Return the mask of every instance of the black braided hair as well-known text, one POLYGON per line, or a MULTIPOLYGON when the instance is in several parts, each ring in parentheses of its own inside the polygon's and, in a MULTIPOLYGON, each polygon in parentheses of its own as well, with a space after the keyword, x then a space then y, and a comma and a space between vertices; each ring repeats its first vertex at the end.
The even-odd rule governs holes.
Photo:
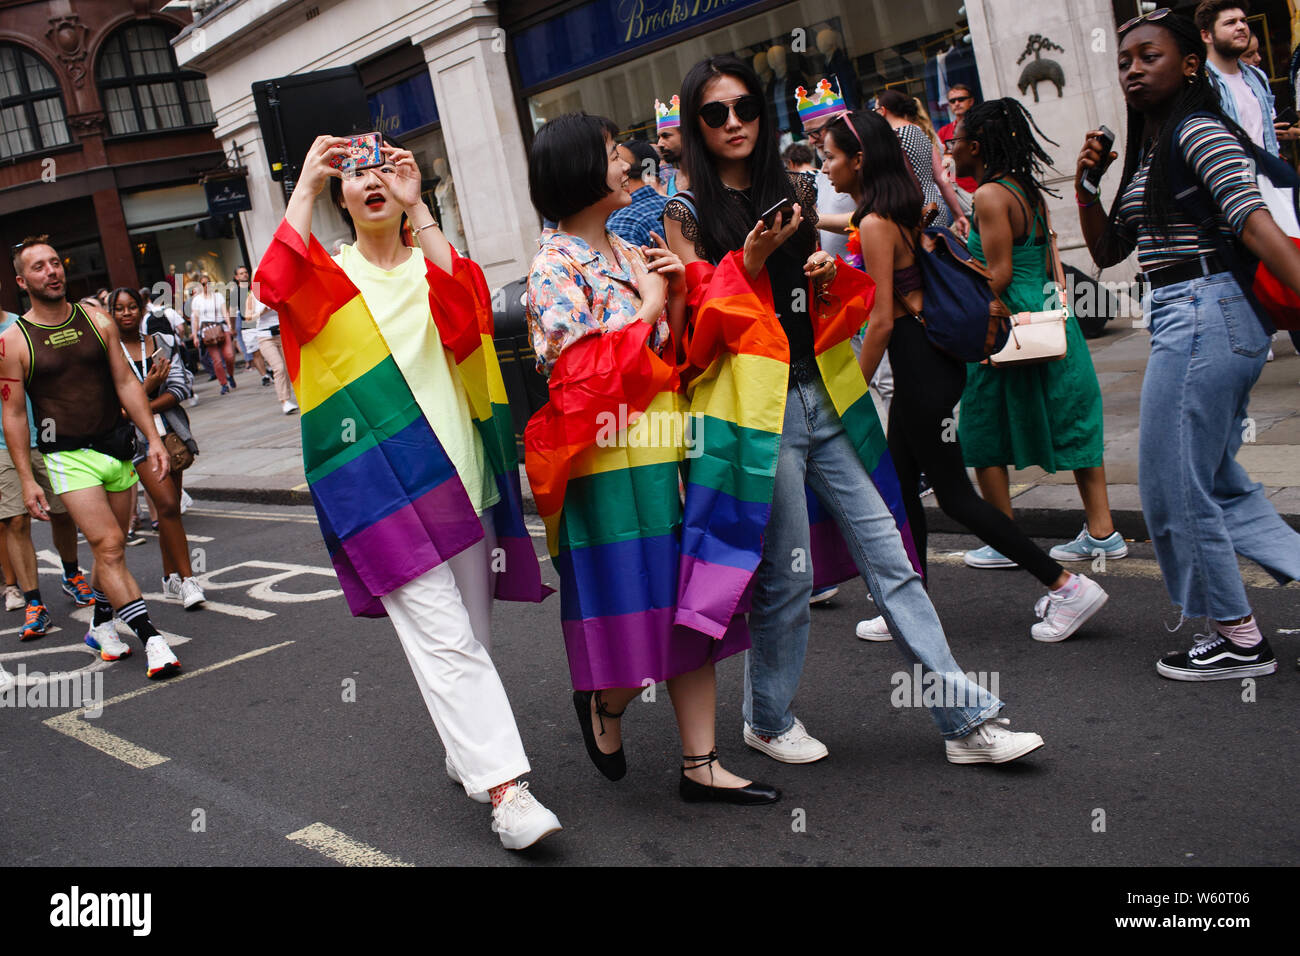
MULTIPOLYGON (((1169 182, 1169 157, 1175 133, 1189 114, 1202 111, 1215 117, 1250 151, 1250 139, 1243 129, 1223 112, 1218 93, 1210 81, 1205 64, 1207 51, 1199 30, 1190 18, 1177 14, 1169 14, 1159 19, 1141 21, 1119 35, 1120 42, 1132 30, 1144 25, 1161 28, 1173 37, 1182 56, 1195 55, 1199 60, 1196 72, 1175 96, 1169 113, 1154 136, 1154 151, 1150 161, 1143 199, 1143 210, 1148 228, 1153 236, 1169 238, 1177 208, 1169 182)), ((1127 110, 1126 144, 1122 179, 1108 216, 1108 230, 1115 229, 1123 196, 1139 167, 1145 150, 1151 142, 1145 138, 1146 116, 1130 106, 1127 110)))
POLYGON ((1055 197, 1059 195, 1042 182, 1046 167, 1055 164, 1040 144, 1035 133, 1048 143, 1058 145, 1039 129, 1030 114, 1018 100, 1007 97, 984 102, 970 109, 960 121, 963 134, 980 144, 980 155, 985 165, 985 173, 981 184, 1003 177, 1012 177, 1024 188, 1032 208, 1038 208, 1044 193, 1055 197))

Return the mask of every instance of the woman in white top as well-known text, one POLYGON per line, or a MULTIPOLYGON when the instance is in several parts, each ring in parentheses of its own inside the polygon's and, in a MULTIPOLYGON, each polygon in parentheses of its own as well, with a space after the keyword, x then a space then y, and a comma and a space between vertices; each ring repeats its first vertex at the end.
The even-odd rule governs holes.
MULTIPOLYGON (((246 339, 251 337, 268 370, 274 381, 277 397, 286 415, 298 410, 298 406, 295 402, 286 367, 280 339, 278 314, 257 299, 256 295, 250 289, 245 304, 244 313, 247 320, 255 322, 255 328, 251 330, 246 327, 244 333, 246 339)), ((263 384, 268 384, 268 380, 264 377, 263 384)))
POLYGON ((227 394, 236 385, 233 374, 234 362, 232 339, 233 332, 222 296, 209 289, 210 276, 203 271, 198 278, 200 289, 193 295, 190 305, 191 313, 192 339, 196 348, 206 349, 214 371, 221 385, 221 395, 227 394))

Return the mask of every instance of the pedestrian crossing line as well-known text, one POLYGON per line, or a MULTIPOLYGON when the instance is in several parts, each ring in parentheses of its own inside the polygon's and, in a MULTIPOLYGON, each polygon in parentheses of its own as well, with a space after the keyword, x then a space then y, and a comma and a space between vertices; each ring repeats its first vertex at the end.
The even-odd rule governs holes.
POLYGON ((391 867, 411 867, 412 865, 359 841, 353 839, 324 823, 317 822, 287 835, 286 839, 313 850, 346 866, 391 867))
MULTIPOLYGON (((206 597, 201 607, 205 611, 210 611, 255 621, 261 621, 276 615, 277 612, 214 601, 206 597)), ((152 604, 172 604, 159 592, 143 593, 142 598, 152 604)))
MULTIPOLYGON (((144 769, 166 762, 170 758, 148 750, 107 731, 87 723, 82 717, 89 708, 83 707, 46 719, 43 723, 53 729, 138 769, 144 769)), ((154 683, 103 701, 98 710, 139 697, 228 666, 277 650, 296 642, 290 640, 242 654, 161 682, 154 683)))

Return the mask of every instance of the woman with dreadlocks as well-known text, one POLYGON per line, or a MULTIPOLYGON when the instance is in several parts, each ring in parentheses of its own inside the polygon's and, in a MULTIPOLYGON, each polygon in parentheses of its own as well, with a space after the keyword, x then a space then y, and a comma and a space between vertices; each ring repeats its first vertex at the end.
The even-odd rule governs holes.
MULTIPOLYGON (((1005 369, 977 363, 968 365, 958 433, 966 465, 974 468, 983 498, 1011 517, 1012 511, 1007 466, 1044 468, 1048 473, 1072 469, 1086 513, 1086 526, 1072 542, 1052 548, 1049 556, 1064 563, 1090 560, 1100 552, 1110 560, 1127 556, 1127 546, 1112 524, 1104 469, 1102 398, 1091 356, 1076 319, 1067 318, 1067 352, 1061 361, 1005 369)), ((1049 224, 1042 180, 1043 166, 1053 164, 1033 134, 1042 134, 1024 107, 1014 98, 1002 98, 973 107, 957 125, 950 147, 959 175, 972 177, 979 185, 974 197, 974 220, 967 242, 970 252, 990 269, 993 289, 1014 314, 1051 308, 1043 303, 1055 284, 1049 257, 1049 224)), ((976 568, 1015 567, 1015 562, 988 545, 966 553, 965 564, 976 568)))
MULTIPOLYGON (((1166 656, 1157 663, 1158 674, 1177 680, 1232 679, 1274 673, 1277 663, 1252 613, 1235 553, 1254 559, 1282 583, 1300 578, 1300 536, 1279 517, 1262 489, 1236 460, 1250 392, 1264 365, 1270 336, 1231 270, 1231 242, 1238 241, 1292 289, 1300 290, 1300 253, 1270 217, 1253 176, 1240 174, 1249 159, 1247 135, 1224 114, 1205 70, 1206 48, 1194 23, 1163 8, 1126 22, 1119 31, 1118 73, 1129 109, 1123 175, 1109 215, 1083 191, 1077 192, 1082 230, 1093 260, 1103 268, 1121 262, 1135 249, 1149 286, 1142 305, 1152 341, 1140 406, 1139 483, 1145 519, 1168 591, 1183 617, 1209 617, 1212 629, 1188 651, 1166 656), (1193 193, 1174 200, 1178 180, 1190 181, 1214 215, 1204 219, 1192 213, 1193 193)), ((1108 167, 1117 154, 1103 154, 1098 131, 1090 131, 1077 161, 1076 189, 1086 171, 1108 167)))

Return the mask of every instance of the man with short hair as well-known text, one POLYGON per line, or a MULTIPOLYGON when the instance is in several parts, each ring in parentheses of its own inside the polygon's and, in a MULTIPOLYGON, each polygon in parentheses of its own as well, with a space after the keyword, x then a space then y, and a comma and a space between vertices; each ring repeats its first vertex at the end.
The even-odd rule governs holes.
POLYGON ((1255 144, 1275 156, 1280 154, 1277 127, 1274 121, 1274 98, 1267 78, 1261 70, 1240 61, 1249 46, 1251 33, 1248 23, 1249 0, 1202 0, 1195 9, 1194 20, 1207 47, 1207 70, 1211 83, 1218 93, 1224 113, 1241 127, 1255 144))
POLYGON ((681 174, 680 166, 682 155, 682 146, 680 132, 679 95, 674 94, 667 105, 655 100, 656 124, 656 146, 662 163, 675 168, 673 176, 666 184, 666 195, 671 198, 678 190, 687 188, 684 177, 679 185, 678 180, 681 174))
POLYGON ((669 199, 657 191, 652 184, 657 180, 659 161, 655 148, 646 141, 633 139, 619 145, 617 149, 620 159, 628 165, 628 184, 626 188, 631 197, 631 203, 611 214, 607 221, 607 230, 637 247, 655 248, 652 232, 664 238, 663 213, 669 199))
POLYGON ((50 520, 51 503, 33 473, 26 405, 29 396, 38 426, 37 445, 44 456, 52 488, 84 534, 94 554, 91 582, 94 593, 94 618, 85 642, 107 661, 130 656, 131 648, 118 638, 113 622, 114 610, 145 644, 148 678, 159 679, 180 672, 180 663, 151 621, 139 587, 123 560, 125 532, 138 477, 132 465, 135 425, 149 441, 146 463, 160 479, 166 476, 170 460, 156 429, 145 392, 129 366, 115 324, 104 313, 68 303, 63 262, 45 236, 27 238, 14 249, 13 265, 18 283, 30 296, 32 308, 0 336, 0 400, 3 404, 3 428, 28 512, 40 520, 50 520))
MULTIPOLYGON (((941 127, 937 132, 946 154, 950 151, 949 143, 955 135, 957 125, 965 115, 975 104, 974 94, 970 87, 963 83, 958 83, 949 87, 947 93, 948 107, 953 119, 941 127)), ((973 195, 979 184, 971 177, 958 177, 955 181, 958 187, 973 195)))
POLYGON ((783 151, 782 156, 787 171, 792 172, 816 174, 815 156, 811 148, 801 143, 792 143, 783 151))

